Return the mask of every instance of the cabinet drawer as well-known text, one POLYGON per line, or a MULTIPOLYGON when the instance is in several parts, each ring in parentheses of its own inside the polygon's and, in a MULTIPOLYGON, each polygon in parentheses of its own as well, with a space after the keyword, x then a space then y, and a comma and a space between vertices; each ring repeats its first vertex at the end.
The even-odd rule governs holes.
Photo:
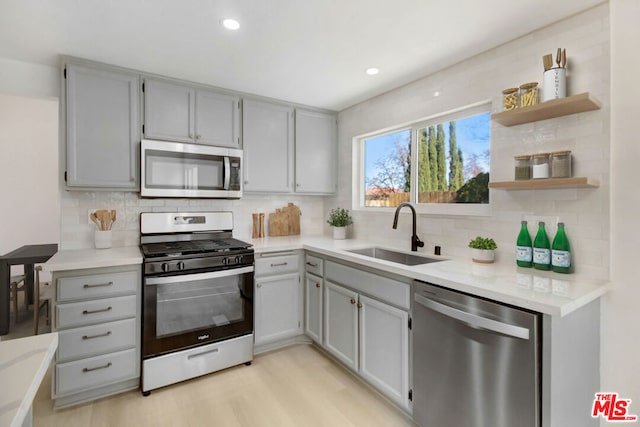
POLYGON ((136 378, 139 374, 139 362, 136 349, 131 349, 123 351, 56 365, 55 369, 56 389, 56 395, 62 395, 88 389, 92 389, 127 379, 136 378))
POLYGON ((123 294, 136 293, 139 273, 134 270, 129 272, 125 272, 73 277, 65 277, 57 279, 57 301, 64 301, 82 299, 86 299, 123 294))
POLYGON ((129 317, 135 317, 136 313, 137 299, 136 295, 127 296, 86 301, 56 305, 56 310, 57 328, 62 329, 71 327, 87 325, 121 319, 129 317))
POLYGON ((305 270, 308 272, 321 277, 323 276, 323 259, 312 255, 307 254, 305 257, 305 270))
POLYGON ((292 255, 262 256, 255 260, 255 272, 256 276, 293 272, 297 272, 299 268, 299 254, 290 254, 292 255))
POLYGON ((124 320, 118 321, 60 331, 59 334, 59 344, 57 352, 57 357, 59 362, 123 350, 136 346, 136 318, 131 318, 124 320))

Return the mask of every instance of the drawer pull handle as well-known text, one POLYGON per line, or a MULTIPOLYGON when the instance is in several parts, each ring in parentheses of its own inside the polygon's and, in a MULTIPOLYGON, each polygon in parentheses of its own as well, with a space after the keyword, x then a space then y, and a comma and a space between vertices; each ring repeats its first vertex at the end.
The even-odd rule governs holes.
POLYGON ((98 313, 102 312, 106 312, 112 310, 112 307, 110 306, 104 309, 95 310, 89 311, 90 310, 85 310, 81 313, 84 315, 98 313))
POLYGON ((109 361, 106 365, 100 366, 93 368, 83 368, 82 372, 85 373, 102 369, 104 369, 108 368, 112 366, 112 363, 110 362, 109 361))
POLYGON ((320 286, 320 283, 316 283, 315 286, 316 288, 320 288, 321 284, 320 286))
POLYGON ((314 267, 318 267, 318 264, 310 262, 306 262, 306 264, 310 266, 316 268, 314 267))
POLYGON ((272 267, 285 266, 289 264, 286 262, 282 262, 284 263, 275 263, 277 264, 271 263, 270 266, 272 267))
POLYGON ((189 360, 193 358, 202 356, 213 353, 216 353, 220 350, 217 348, 210 350, 195 354, 189 355, 188 358, 189 360))
POLYGON ((103 287, 112 286, 113 284, 113 282, 107 282, 109 283, 95 284, 84 284, 83 288, 87 289, 90 288, 103 287))
POLYGON ((89 336, 85 335, 81 338, 84 340, 92 339, 96 338, 105 337, 111 335, 111 333, 113 332, 109 331, 108 332, 101 334, 89 336))

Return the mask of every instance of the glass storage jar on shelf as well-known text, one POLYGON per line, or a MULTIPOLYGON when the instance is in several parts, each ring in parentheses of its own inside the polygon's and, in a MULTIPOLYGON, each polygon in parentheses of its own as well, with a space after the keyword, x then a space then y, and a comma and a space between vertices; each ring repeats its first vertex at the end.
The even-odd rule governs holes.
POLYGON ((535 179, 549 178, 550 176, 549 157, 549 153, 541 153, 533 155, 532 166, 532 178, 535 179))
POLYGON ((551 177, 556 178, 568 178, 572 176, 571 169, 571 151, 567 150, 563 151, 552 152, 550 157, 551 169, 551 177))
POLYGON ((538 82, 530 82, 520 86, 520 106, 524 107, 536 105, 538 104, 538 82))
POLYGON ((502 91, 503 97, 503 111, 509 111, 518 108, 518 88, 509 88, 502 91))
POLYGON ((531 155, 520 155, 518 156, 514 156, 515 162, 515 180, 527 180, 531 179, 531 155))

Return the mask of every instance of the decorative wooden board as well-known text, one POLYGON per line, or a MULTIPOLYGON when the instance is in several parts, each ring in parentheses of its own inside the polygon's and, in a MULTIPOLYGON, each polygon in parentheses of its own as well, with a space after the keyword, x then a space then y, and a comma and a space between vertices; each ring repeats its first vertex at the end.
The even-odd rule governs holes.
POLYGON ((293 203, 288 203, 288 206, 277 210, 273 213, 269 213, 269 236, 275 236, 300 235, 300 219, 301 213, 300 208, 293 203))

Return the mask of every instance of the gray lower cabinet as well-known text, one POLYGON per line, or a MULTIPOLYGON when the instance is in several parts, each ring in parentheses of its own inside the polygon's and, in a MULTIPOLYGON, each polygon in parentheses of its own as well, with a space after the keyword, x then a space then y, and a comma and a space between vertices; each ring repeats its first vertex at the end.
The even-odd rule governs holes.
POLYGON ((114 267, 54 272, 53 277, 56 292, 53 329, 59 333, 59 344, 53 369, 52 392, 56 407, 63 407, 92 400, 139 387, 140 367, 140 286, 141 270, 139 265, 123 267, 114 267))
POLYGON ((66 155, 66 187, 70 189, 104 189, 137 191, 139 187, 138 166, 140 133, 139 104, 139 75, 115 68, 68 61, 64 63, 63 78, 64 82, 63 95, 64 134, 66 155))
POLYGON ((198 87, 158 79, 146 78, 144 82, 144 138, 172 141, 176 141, 238 148, 240 144, 239 132, 240 116, 240 99, 238 95, 228 94, 198 87))
POLYGON ((380 272, 366 271, 327 260, 325 264, 324 291, 324 348, 341 362, 354 371, 406 411, 411 413, 409 369, 409 315, 408 296, 410 292, 410 284, 380 275, 380 272))
POLYGON ((254 297, 255 305, 254 334, 255 344, 259 352, 261 346, 277 343, 296 336, 302 334, 301 312, 302 308, 300 302, 302 295, 299 270, 300 258, 298 252, 276 252, 278 253, 257 254, 255 264, 255 282, 254 297))
POLYGON ((294 177, 293 155, 294 151, 294 122, 293 107, 288 105, 245 99, 243 101, 243 139, 244 161, 243 169, 244 177, 244 191, 253 192, 293 193, 294 177))

